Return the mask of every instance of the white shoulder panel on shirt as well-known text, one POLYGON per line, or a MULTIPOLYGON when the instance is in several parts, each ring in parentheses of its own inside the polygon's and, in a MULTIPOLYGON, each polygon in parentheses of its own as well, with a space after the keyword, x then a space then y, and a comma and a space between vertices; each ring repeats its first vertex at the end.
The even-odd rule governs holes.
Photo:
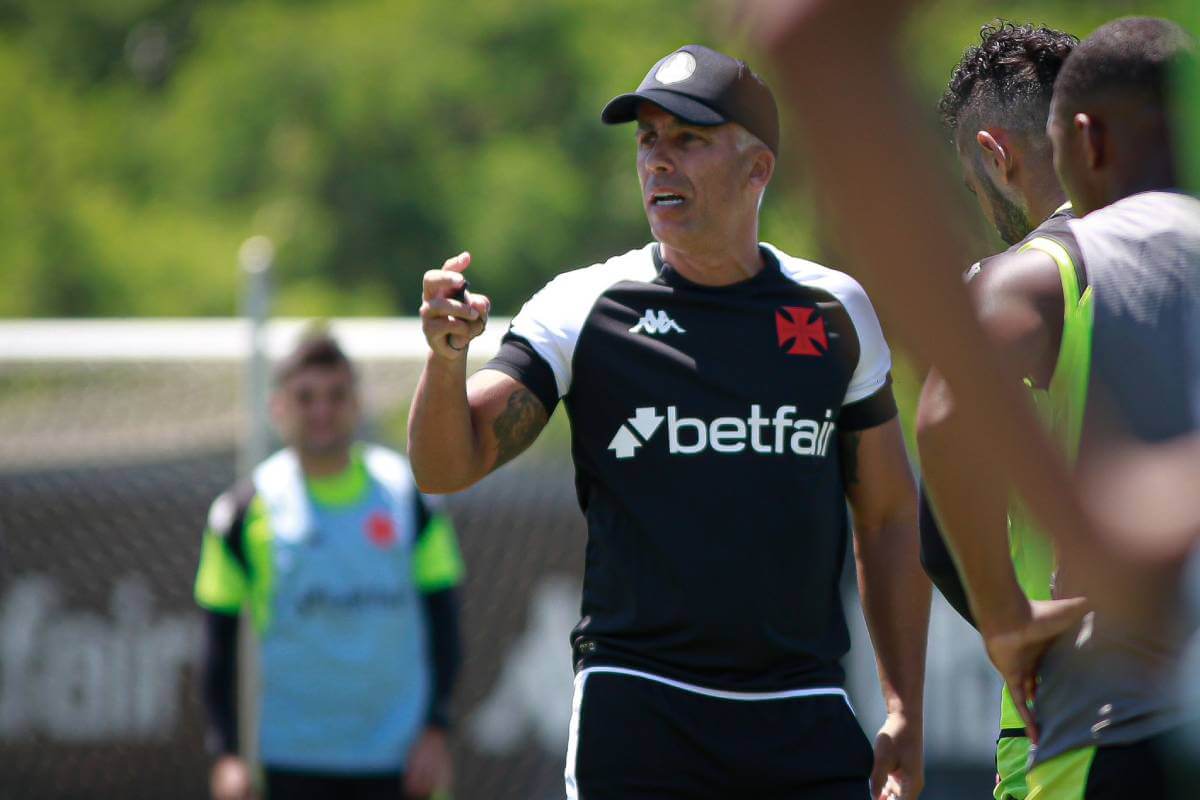
POLYGON ((229 534, 236 515, 236 502, 232 490, 223 493, 216 498, 210 507, 207 523, 207 530, 218 537, 225 537, 229 534))
POLYGON ((657 274, 652 249, 653 242, 640 249, 631 251, 598 264, 560 274, 529 299, 511 322, 510 332, 525 339, 554 371, 559 397, 568 393, 571 382, 571 365, 576 344, 584 323, 599 297, 614 284, 625 281, 650 282, 657 274))
POLYGON ((763 243, 778 259, 783 274, 798 284, 822 290, 832 294, 845 308, 858 335, 860 356, 842 404, 850 404, 871 396, 885 385, 891 366, 890 350, 884 338, 877 316, 869 299, 861 285, 849 275, 813 262, 790 256, 772 245, 763 243))

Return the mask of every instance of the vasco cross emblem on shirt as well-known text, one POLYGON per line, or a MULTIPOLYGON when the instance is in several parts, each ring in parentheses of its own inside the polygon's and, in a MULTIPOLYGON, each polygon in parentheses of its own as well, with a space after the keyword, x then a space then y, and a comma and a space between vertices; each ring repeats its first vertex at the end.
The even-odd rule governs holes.
POLYGON ((809 307, 799 306, 797 307, 783 307, 777 310, 775 319, 779 345, 788 355, 821 356, 829 349, 824 321, 817 313, 817 309, 809 307))

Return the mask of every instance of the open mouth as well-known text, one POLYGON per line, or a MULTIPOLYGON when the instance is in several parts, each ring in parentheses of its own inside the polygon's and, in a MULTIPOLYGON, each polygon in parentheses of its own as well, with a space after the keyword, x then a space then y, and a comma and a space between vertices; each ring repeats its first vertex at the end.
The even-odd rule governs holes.
POLYGON ((670 193, 655 193, 651 199, 651 205, 658 206, 675 206, 680 205, 684 202, 684 198, 678 194, 670 193))

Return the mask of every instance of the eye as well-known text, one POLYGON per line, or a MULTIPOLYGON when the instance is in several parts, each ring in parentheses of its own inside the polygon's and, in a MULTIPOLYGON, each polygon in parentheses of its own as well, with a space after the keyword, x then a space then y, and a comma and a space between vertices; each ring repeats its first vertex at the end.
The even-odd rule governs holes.
POLYGON ((643 131, 638 134, 637 140, 639 147, 647 148, 653 145, 656 139, 656 135, 652 132, 648 131, 643 131))

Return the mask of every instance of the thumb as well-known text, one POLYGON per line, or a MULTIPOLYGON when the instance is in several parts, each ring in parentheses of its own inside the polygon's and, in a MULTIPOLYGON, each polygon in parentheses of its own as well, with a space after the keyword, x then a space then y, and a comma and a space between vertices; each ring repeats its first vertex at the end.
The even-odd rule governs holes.
POLYGON ((1089 612, 1088 600, 1084 597, 1047 601, 1035 601, 1036 610, 1033 620, 1032 631, 1038 639, 1048 638, 1057 636, 1078 625, 1089 612))
POLYGON ((446 270, 461 273, 466 270, 471 262, 471 255, 467 250, 458 255, 446 260, 442 268, 446 270))

